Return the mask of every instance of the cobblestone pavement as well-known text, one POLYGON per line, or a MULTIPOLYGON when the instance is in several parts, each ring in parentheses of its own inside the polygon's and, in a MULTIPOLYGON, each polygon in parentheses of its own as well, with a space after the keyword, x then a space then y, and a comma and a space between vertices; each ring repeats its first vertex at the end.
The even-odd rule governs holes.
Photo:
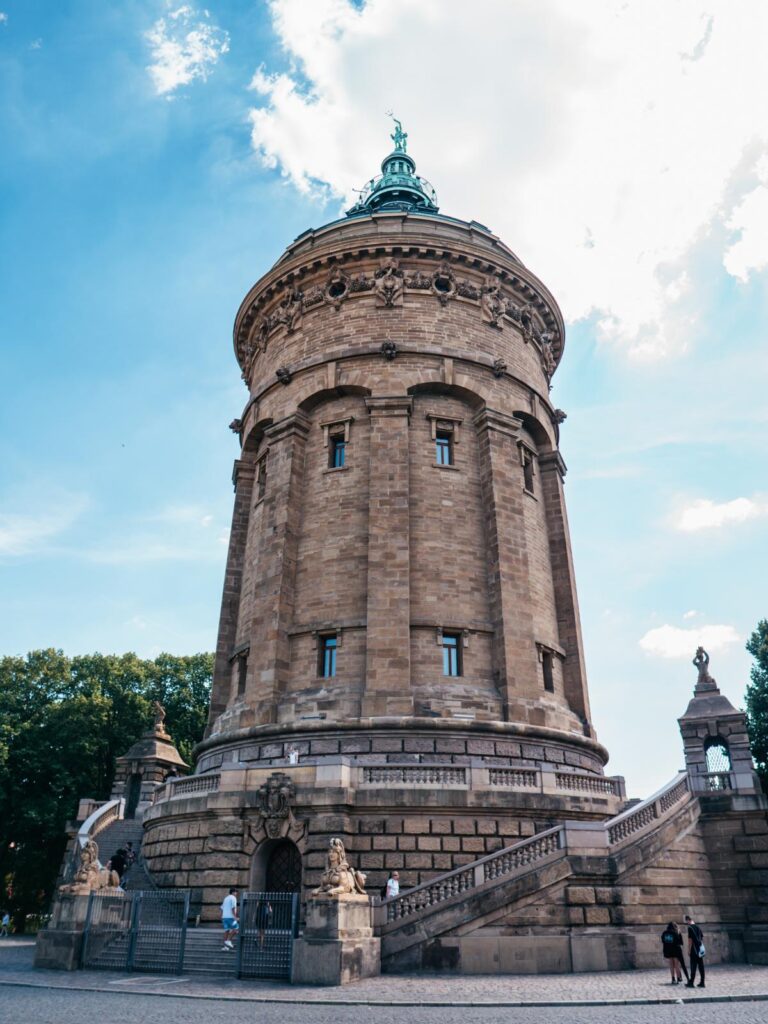
MULTIPOLYGON (((112 998, 124 993, 157 995, 163 1005, 172 995, 217 1002, 226 1002, 235 1014, 235 1007, 247 1002, 279 1003, 287 1015, 290 1003, 337 1006, 356 1004, 357 1015, 367 1005, 377 1007, 376 1021, 403 1020, 403 1012, 397 1017, 378 1016, 378 1009, 395 1006, 420 1006, 420 1019, 429 1007, 474 1007, 549 1006, 560 1003, 570 1004, 570 1020, 575 1022, 574 1009, 578 1004, 637 1002, 657 1004, 654 1012, 668 1012, 659 1003, 703 1004, 711 1015, 716 1011, 711 1002, 733 1001, 727 1010, 731 1024, 752 1019, 748 1016, 733 1016, 736 1007, 748 999, 762 1023, 768 1019, 768 967, 739 965, 708 967, 706 990, 670 986, 666 969, 605 974, 449 977, 434 975, 383 976, 340 988, 293 986, 276 981, 234 980, 211 977, 134 974, 99 971, 64 972, 35 970, 32 966, 34 947, 32 939, 0 939, 0 1015, 12 988, 15 998, 30 986, 40 989, 35 998, 55 989, 62 995, 101 993, 112 998)), ((470 1013, 460 1015, 463 1024, 475 1019, 490 1022, 500 1018, 485 1014, 476 1018, 470 1013)), ((432 1019, 446 1024, 447 1018, 437 1009, 432 1019)), ((650 1018, 622 1016, 627 1022, 650 1018)), ((693 1015, 683 1019, 694 1021, 705 1018, 693 1015)), ((598 1021, 604 1018, 584 1016, 583 1020, 598 1021)), ((216 1020, 205 1011, 207 1021, 216 1020)), ((676 1004, 675 1014, 684 1008, 676 1004)))
MULTIPOLYGON (((408 1019, 414 1024, 711 1024, 718 1007, 708 1004, 672 1006, 533 1007, 521 1008, 489 1007, 422 1007, 416 1013, 401 1006, 363 1006, 263 1004, 257 1008, 251 1003, 154 997, 79 991, 4 987, 0 1004, 0 1021, 7 1022, 31 1021, 35 1024, 76 1024, 95 1019, 139 1020, 146 1024, 227 1024, 308 1024, 403 1024, 408 1019)), ((753 1003, 735 1003, 728 1006, 728 1024, 765 1024, 765 1003, 753 1003)))

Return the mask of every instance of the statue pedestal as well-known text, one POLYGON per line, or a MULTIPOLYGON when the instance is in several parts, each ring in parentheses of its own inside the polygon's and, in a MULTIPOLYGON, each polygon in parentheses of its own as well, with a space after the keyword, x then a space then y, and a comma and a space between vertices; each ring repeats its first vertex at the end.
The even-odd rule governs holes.
POLYGON ((380 940, 374 937, 372 925, 372 910, 369 897, 362 895, 348 895, 337 897, 311 897, 307 903, 307 923, 302 936, 294 941, 293 952, 292 984, 341 985, 380 974, 380 940))
POLYGON ((90 888, 86 886, 77 886, 84 891, 61 893, 57 894, 54 904, 52 918, 48 927, 38 933, 35 952, 34 966, 39 968, 69 970, 79 969, 81 951, 89 900, 90 888))

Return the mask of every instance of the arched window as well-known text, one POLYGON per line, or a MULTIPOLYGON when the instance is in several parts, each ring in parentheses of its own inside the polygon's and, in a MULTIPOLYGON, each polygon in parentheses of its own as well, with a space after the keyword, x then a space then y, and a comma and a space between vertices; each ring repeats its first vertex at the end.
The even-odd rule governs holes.
POLYGON ((727 774, 731 772, 731 761, 727 743, 720 737, 712 737, 706 741, 705 746, 706 763, 710 789, 722 789, 729 788, 730 781, 727 774))
POLYGON ((301 885, 301 855, 296 845, 289 840, 284 840, 276 845, 271 851, 267 862, 266 869, 265 892, 282 892, 291 893, 300 891, 301 885))

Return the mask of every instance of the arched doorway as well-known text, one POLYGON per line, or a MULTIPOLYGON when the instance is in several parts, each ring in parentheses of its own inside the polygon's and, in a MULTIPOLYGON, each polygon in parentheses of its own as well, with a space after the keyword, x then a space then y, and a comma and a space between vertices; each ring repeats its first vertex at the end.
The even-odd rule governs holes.
POLYGON ((296 845, 288 839, 270 840, 261 844, 255 855, 253 867, 251 889, 256 892, 297 893, 301 891, 302 868, 301 853, 296 845))
POLYGON ((133 773, 129 778, 128 782, 126 804, 125 810, 124 814, 125 818, 133 818, 140 799, 141 791, 142 776, 137 773, 133 773))

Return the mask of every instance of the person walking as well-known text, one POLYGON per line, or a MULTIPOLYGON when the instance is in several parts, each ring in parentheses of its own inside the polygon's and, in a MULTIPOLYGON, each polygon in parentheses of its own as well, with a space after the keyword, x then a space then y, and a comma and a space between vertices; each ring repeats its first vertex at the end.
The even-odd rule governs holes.
POLYGON ((259 950, 263 949, 265 942, 265 934, 271 923, 271 919, 273 914, 273 909, 271 903, 267 900, 260 900, 257 906, 256 913, 256 921, 258 933, 259 950))
POLYGON ((685 915, 685 923, 687 927, 690 963, 690 977, 686 987, 694 987, 697 969, 698 968, 700 975, 698 987, 705 988, 705 971, 704 962, 705 948, 702 930, 690 915, 685 915))
POLYGON ((8 910, 2 912, 2 918, 0 921, 0 937, 8 937, 10 928, 10 916, 8 910))
POLYGON ((399 873, 396 871, 392 871, 387 881, 385 889, 385 898, 388 899, 393 898, 399 895, 400 888, 399 877, 399 873))
POLYGON ((224 940, 223 951, 234 951, 234 945, 233 940, 239 929, 238 918, 237 889, 232 888, 224 899, 221 905, 222 926, 224 930, 224 940))
POLYGON ((661 937, 663 955, 669 966, 672 985, 682 983, 681 969, 685 975, 686 981, 691 981, 685 962, 683 951, 683 936, 675 922, 669 922, 661 937))

